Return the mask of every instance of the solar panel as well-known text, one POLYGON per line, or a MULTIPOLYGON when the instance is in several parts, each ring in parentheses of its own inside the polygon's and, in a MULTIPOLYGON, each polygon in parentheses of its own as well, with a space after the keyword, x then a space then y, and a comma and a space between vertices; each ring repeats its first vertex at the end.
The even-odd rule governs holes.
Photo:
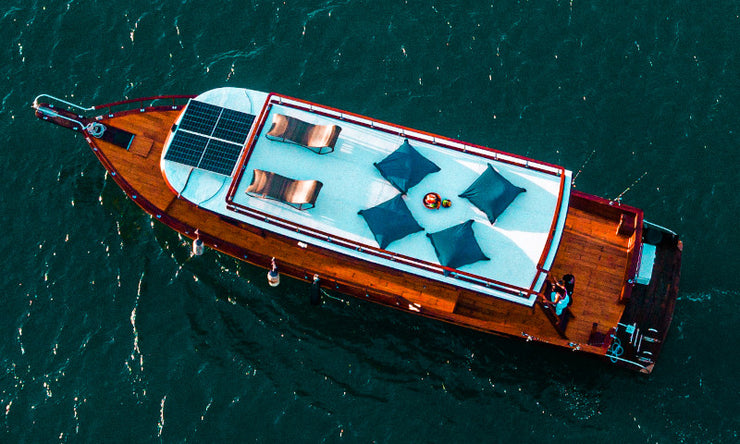
POLYGON ((197 167, 210 138, 188 132, 176 131, 165 156, 165 159, 175 162, 197 167))
POLYGON ((210 139, 202 158, 198 167, 221 174, 230 175, 238 158, 242 146, 214 139, 210 139))
POLYGON ((196 133, 210 136, 214 128, 218 118, 223 108, 202 102, 191 100, 188 105, 184 115, 180 123, 179 128, 196 133))
POLYGON ((256 116, 228 109, 223 109, 213 133, 213 137, 222 139, 241 144, 244 144, 252 124, 256 116))
POLYGON ((191 99, 176 129, 165 156, 167 160, 211 171, 219 174, 230 175, 238 158, 256 116, 245 113, 197 101, 191 99))

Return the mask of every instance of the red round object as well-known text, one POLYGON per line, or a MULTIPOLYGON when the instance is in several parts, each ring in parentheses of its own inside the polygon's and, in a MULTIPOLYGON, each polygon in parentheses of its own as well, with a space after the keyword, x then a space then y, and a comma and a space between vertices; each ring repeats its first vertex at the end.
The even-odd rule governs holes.
POLYGON ((425 194, 423 201, 425 207, 431 209, 437 209, 440 207, 441 201, 439 194, 432 192, 425 194))

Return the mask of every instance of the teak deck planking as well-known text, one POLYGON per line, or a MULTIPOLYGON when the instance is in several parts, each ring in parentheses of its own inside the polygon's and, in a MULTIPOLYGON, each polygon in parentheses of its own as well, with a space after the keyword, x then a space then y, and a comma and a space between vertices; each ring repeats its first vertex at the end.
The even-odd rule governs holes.
POLYGON ((144 112, 122 113, 111 118, 103 118, 102 123, 145 137, 145 149, 127 150, 100 140, 88 138, 88 142, 99 149, 98 156, 122 188, 144 209, 174 229, 193 239, 196 227, 207 246, 263 267, 267 267, 271 257, 275 257, 282 273, 310 282, 314 273, 319 273, 323 286, 399 309, 493 333, 532 337, 538 340, 568 347, 575 341, 583 350, 602 355, 606 350, 586 345, 593 323, 598 323, 603 331, 617 324, 625 308, 618 300, 627 266, 629 238, 616 234, 619 221, 570 206, 561 244, 551 271, 552 276, 558 278, 567 272, 576 275, 576 286, 571 309, 574 315, 567 328, 568 339, 561 339, 542 311, 458 288, 451 285, 392 270, 334 252, 320 250, 315 247, 299 248, 296 241, 208 211, 178 197, 167 186, 160 170, 160 159, 166 135, 179 114, 178 110, 144 112))

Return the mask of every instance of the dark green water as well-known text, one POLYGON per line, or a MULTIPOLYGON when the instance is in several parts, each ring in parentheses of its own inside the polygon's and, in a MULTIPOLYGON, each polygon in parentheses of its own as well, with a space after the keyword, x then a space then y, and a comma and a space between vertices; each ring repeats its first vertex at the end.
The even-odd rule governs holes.
POLYGON ((111 2, 6 0, 0 18, 3 52, 0 127, 2 178, 2 314, 0 318, 0 442, 539 442, 563 439, 573 442, 738 442, 739 356, 733 332, 740 321, 737 284, 740 139, 740 4, 729 0, 628 2, 540 1, 248 1, 221 3, 200 0, 111 2), (576 182, 578 189, 613 199, 640 177, 623 201, 645 209, 648 219, 681 233, 685 243, 682 288, 667 343, 652 376, 633 375, 580 355, 518 341, 488 336, 352 300, 327 300, 319 310, 308 306, 305 285, 285 280, 276 290, 267 286, 262 271, 213 252, 191 259, 188 243, 144 214, 112 183, 80 137, 37 121, 28 106, 43 91, 87 105, 149 95, 195 93, 226 84, 278 92, 567 166, 574 171, 596 150, 576 182))

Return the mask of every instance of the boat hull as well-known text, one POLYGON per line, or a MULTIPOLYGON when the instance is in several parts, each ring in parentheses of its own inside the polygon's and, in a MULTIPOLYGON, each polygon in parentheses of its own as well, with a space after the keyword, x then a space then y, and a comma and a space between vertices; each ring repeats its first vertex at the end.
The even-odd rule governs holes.
MULTIPOLYGON (((601 326, 607 340, 596 344, 583 326, 559 333, 544 310, 483 296, 450 284, 405 273, 393 268, 367 262, 352 256, 306 244, 297 243, 294 239, 206 209, 184 199, 170 189, 160 170, 160 158, 171 128, 180 114, 183 105, 145 105, 140 101, 138 107, 114 112, 109 104, 108 112, 90 118, 80 116, 81 126, 69 125, 65 119, 55 121, 39 110, 48 105, 37 104, 37 116, 82 133, 92 150, 111 177, 130 198, 154 219, 193 240, 197 235, 206 246, 243 261, 268 269, 275 257, 281 274, 311 283, 318 274, 321 287, 411 313, 494 334, 541 342, 591 354, 629 368, 649 373, 667 332, 677 295, 680 266, 681 245, 677 238, 669 237, 660 247, 661 264, 671 264, 658 267, 654 285, 636 291, 628 284, 631 295, 615 294, 610 317, 601 326), (649 361, 639 361, 639 350, 624 343, 622 353, 617 356, 611 336, 625 340, 618 326, 605 332, 617 320, 638 324, 646 321, 635 314, 644 300, 656 300, 654 310, 660 310, 660 324, 649 361), (135 135, 129 146, 93 136, 84 126, 97 121, 108 128, 135 135)), ((611 205, 583 193, 576 193, 576 202, 585 202, 604 213, 603 218, 609 221, 628 210, 610 209, 611 205)), ((629 274, 637 253, 626 252, 625 273, 629 274)), ((631 237, 640 238, 640 227, 632 227, 631 237)))

